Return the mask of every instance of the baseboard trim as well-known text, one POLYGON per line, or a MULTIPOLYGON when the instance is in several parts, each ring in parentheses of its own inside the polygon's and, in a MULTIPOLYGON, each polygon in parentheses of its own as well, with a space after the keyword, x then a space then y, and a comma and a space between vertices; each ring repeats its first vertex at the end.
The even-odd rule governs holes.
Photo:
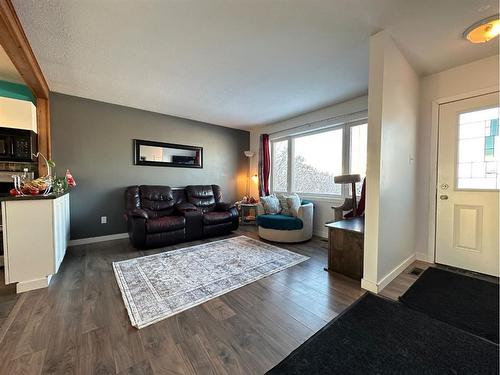
POLYGON ((120 233, 116 234, 102 236, 85 238, 73 240, 70 240, 68 243, 69 246, 74 246, 88 244, 101 242, 120 239, 128 238, 128 233, 120 233))
POLYGON ((416 258, 415 254, 413 254, 405 260, 391 271, 391 272, 381 279, 378 283, 378 290, 380 291, 386 286, 400 274, 409 266, 416 260, 416 258))
POLYGON ((413 254, 405 260, 385 276, 377 283, 369 280, 363 279, 361 281, 361 287, 364 289, 377 294, 383 289, 400 274, 409 266, 416 260, 416 256, 417 255, 413 254))
POLYGON ((433 263, 428 261, 428 257, 426 253, 421 253, 417 252, 416 255, 416 260, 426 262, 431 263, 433 263))
POLYGON ((19 282, 16 285, 16 293, 21 293, 29 291, 48 287, 49 286, 52 275, 50 275, 45 277, 37 279, 27 281, 19 282))
POLYGON ((361 281, 361 288, 371 292, 374 293, 378 293, 378 287, 376 283, 372 281, 362 278, 361 281))
POLYGON ((313 230, 313 235, 323 238, 328 239, 328 231, 323 229, 319 230, 313 230))

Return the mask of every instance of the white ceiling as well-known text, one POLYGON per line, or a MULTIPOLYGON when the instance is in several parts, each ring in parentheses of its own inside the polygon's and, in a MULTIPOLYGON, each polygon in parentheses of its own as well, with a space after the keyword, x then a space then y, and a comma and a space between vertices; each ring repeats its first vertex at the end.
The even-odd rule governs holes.
POLYGON ((0 46, 0 80, 11 82, 24 84, 23 78, 19 73, 6 53, 2 46, 0 46))
POLYGON ((370 35, 382 29, 387 29, 420 74, 428 74, 498 53, 498 40, 482 45, 471 45, 460 37, 464 29, 474 22, 498 12, 498 0, 182 0, 137 1, 133 0, 14 0, 14 5, 51 89, 57 92, 238 128, 271 123, 367 93, 368 76, 368 41, 370 35))

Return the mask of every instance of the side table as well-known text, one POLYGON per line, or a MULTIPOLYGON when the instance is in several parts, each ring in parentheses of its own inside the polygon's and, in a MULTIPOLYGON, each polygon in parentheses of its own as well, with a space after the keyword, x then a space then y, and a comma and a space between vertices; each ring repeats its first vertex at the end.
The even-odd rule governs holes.
POLYGON ((240 219, 241 225, 255 225, 256 223, 257 209, 257 204, 243 203, 241 204, 240 205, 240 219))

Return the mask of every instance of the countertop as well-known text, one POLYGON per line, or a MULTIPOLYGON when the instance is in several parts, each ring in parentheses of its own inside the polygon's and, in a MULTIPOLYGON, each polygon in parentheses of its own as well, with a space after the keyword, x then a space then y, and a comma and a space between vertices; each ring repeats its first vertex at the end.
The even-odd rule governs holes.
POLYGON ((46 196, 39 194, 41 195, 36 195, 14 196, 0 196, 0 202, 5 201, 15 201, 34 200, 38 200, 55 199, 63 196, 67 194, 69 194, 69 192, 64 192, 66 193, 58 194, 54 194, 52 193, 46 196))
POLYGON ((344 230, 352 232, 360 233, 364 233, 364 216, 362 217, 358 217, 347 219, 342 220, 334 222, 326 223, 325 226, 329 228, 344 230))

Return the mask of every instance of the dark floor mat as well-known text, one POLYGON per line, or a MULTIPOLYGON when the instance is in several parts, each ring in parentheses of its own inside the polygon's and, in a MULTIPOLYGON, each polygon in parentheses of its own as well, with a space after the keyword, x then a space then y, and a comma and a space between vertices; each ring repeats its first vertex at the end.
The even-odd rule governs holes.
POLYGON ((425 313, 434 318, 499 344, 499 288, 498 284, 440 269, 430 267, 423 273, 404 295, 400 297, 400 301, 409 307, 425 313))
POLYGON ((467 333, 396 302, 390 301, 367 293, 360 300, 314 335, 269 372, 268 374, 306 375, 327 374, 483 374, 498 374, 498 345, 467 333))

